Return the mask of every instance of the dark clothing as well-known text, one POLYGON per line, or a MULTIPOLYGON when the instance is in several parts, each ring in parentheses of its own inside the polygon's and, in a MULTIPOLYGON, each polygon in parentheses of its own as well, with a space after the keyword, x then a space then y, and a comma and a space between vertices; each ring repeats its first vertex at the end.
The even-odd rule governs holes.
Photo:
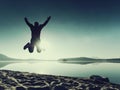
POLYGON ((41 31, 43 27, 43 25, 40 25, 36 27, 36 26, 31 25, 29 26, 31 30, 31 38, 36 40, 36 39, 40 38, 41 31))

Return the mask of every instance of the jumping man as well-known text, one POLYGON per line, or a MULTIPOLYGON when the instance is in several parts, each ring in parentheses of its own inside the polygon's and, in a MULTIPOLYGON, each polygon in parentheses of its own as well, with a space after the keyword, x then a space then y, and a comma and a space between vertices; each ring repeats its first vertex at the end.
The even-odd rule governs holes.
POLYGON ((30 42, 29 42, 24 46, 24 50, 28 48, 28 49, 31 54, 34 50, 35 45, 36 46, 37 52, 40 53, 41 51, 40 46, 39 48, 40 38, 41 31, 44 26, 46 26, 46 25, 49 21, 51 18, 51 16, 49 16, 46 21, 42 24, 37 23, 39 22, 34 22, 34 25, 30 23, 26 17, 24 19, 26 23, 30 28, 31 32, 31 38, 30 42))

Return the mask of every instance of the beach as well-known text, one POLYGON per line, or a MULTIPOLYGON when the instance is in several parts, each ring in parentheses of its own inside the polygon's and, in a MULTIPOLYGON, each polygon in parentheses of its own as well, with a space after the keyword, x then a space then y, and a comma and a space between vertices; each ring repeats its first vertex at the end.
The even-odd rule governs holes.
POLYGON ((120 85, 118 84, 111 83, 108 78, 100 76, 94 75, 93 75, 89 77, 82 78, 78 77, 74 77, 60 76, 50 75, 40 74, 24 72, 15 71, 5 70, 0 70, 0 90, 120 90, 120 85))

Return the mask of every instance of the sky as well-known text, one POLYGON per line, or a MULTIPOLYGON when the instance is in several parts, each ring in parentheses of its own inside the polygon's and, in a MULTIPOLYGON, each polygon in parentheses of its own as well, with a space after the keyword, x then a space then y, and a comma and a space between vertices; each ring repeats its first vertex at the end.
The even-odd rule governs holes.
POLYGON ((120 57, 120 1, 118 0, 0 0, 0 53, 4 54, 11 57, 18 58, 26 58, 54 60, 62 58, 81 57, 107 58, 111 58, 120 57), (51 20, 49 22, 43 29, 41 33, 41 44, 40 44, 42 51, 41 53, 37 53, 35 49, 34 53, 29 53, 28 50, 23 50, 23 46, 28 42, 30 41, 31 37, 31 33, 29 27, 25 24, 24 19, 24 17, 27 17, 30 22, 33 23, 36 21, 40 22, 38 23, 42 23, 46 20, 48 16, 51 16, 51 20))

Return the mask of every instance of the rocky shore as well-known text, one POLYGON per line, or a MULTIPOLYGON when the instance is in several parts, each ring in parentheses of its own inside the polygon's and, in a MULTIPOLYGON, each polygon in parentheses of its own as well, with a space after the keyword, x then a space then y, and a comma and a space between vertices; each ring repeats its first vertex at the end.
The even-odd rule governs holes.
POLYGON ((99 76, 94 75, 89 77, 90 78, 79 78, 69 77, 61 76, 45 75, 37 74, 33 73, 23 72, 14 71, 4 70, 0 70, 0 90, 120 90, 120 85, 118 84, 114 84, 110 82, 108 78, 106 78, 99 76))

